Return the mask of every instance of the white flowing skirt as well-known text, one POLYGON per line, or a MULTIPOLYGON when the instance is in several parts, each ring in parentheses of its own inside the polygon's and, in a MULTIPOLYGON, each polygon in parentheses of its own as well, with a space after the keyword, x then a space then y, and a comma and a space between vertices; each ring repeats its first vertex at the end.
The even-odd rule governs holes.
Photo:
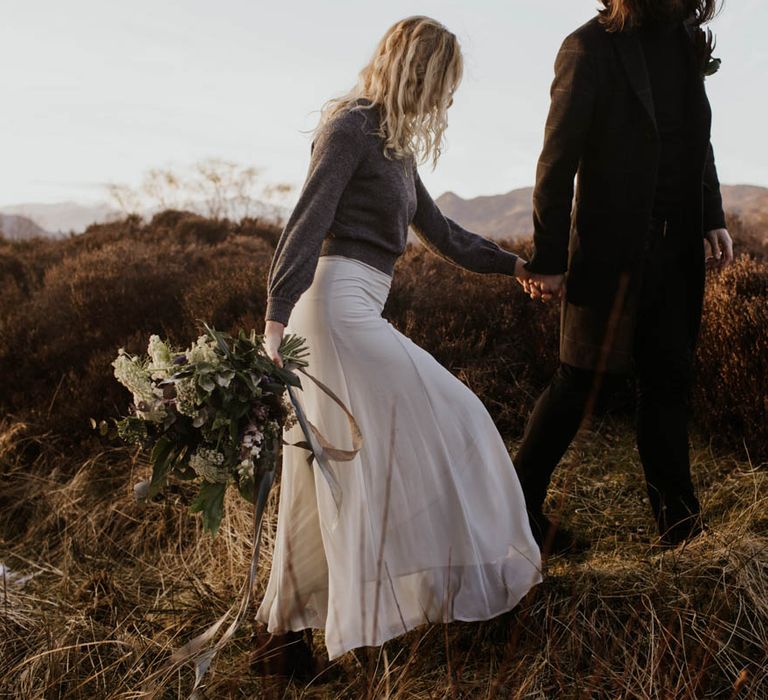
MULTIPOLYGON (((268 586, 256 616, 274 634, 311 627, 324 630, 329 659, 360 646, 378 645, 422 623, 488 619, 513 608, 531 588, 542 580, 540 553, 530 531, 522 491, 506 447, 485 407, 471 390, 380 316, 393 278, 363 262, 340 256, 321 256, 312 285, 295 305, 287 331, 307 338, 310 353, 308 370, 338 395, 356 417, 365 443, 354 461, 330 463, 343 491, 343 503, 338 514, 329 488, 320 471, 308 465, 306 450, 293 447, 284 448, 275 546, 268 586)), ((350 448, 347 417, 306 378, 300 396, 308 417, 335 446, 350 448)), ((284 435, 290 444, 304 439, 297 425, 284 435)))

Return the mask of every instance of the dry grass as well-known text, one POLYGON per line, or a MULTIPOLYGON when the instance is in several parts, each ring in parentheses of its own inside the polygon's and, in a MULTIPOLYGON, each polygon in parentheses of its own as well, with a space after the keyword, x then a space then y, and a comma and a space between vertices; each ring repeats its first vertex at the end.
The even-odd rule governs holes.
MULTIPOLYGON (((553 503, 567 480, 566 521, 593 540, 592 550, 578 558, 552 558, 545 581, 515 611, 487 623, 457 623, 418 629, 375 650, 346 654, 308 685, 255 676, 251 671, 250 621, 223 652, 209 678, 206 697, 327 698, 641 698, 768 697, 768 472, 700 447, 695 450, 694 473, 711 531, 684 548, 662 553, 652 548, 653 525, 642 484, 641 470, 625 426, 609 421, 577 440, 551 491, 553 503)), ((88 450, 79 457, 60 451, 53 435, 36 435, 23 425, 6 421, 0 434, 0 530, 3 534, 0 556, 11 572, 33 576, 23 584, 6 575, 2 605, 3 628, 0 691, 13 698, 138 698, 143 678, 166 658, 170 650, 207 625, 230 605, 246 573, 252 523, 247 505, 231 498, 218 540, 202 536, 200 520, 186 513, 188 494, 179 487, 145 509, 132 501, 131 486, 148 465, 122 449, 88 450)), ((182 697, 192 678, 185 669, 159 697, 182 697)), ((274 493, 264 547, 264 562, 271 556, 276 497, 274 493)), ((267 565, 263 566, 257 597, 266 581, 267 565)))
MULTIPOLYGON (((229 608, 246 575, 252 528, 250 509, 231 495, 218 539, 203 536, 200 519, 186 513, 191 495, 182 483, 145 508, 132 502, 132 485, 149 471, 145 458, 96 437, 88 427, 88 418, 124 414, 129 397, 112 378, 109 363, 120 345, 139 352, 151 331, 185 344, 201 317, 224 331, 257 326, 264 307, 264 276, 278 230, 255 222, 215 222, 167 211, 146 225, 134 220, 94 227, 81 237, 32 245, 0 243, 0 512, 0 638, 0 696, 12 698, 139 698, 143 679, 162 664, 170 652, 229 608)), ((250 669, 255 654, 250 621, 218 658, 205 692, 208 698, 581 698, 768 698, 768 472, 756 463, 768 459, 767 264, 756 247, 757 262, 744 259, 731 272, 710 279, 699 363, 697 425, 694 474, 711 532, 682 549, 662 553, 652 547, 653 524, 629 427, 619 417, 605 418, 574 444, 552 487, 552 503, 564 495, 566 521, 594 542, 582 557, 551 559, 545 581, 513 612, 484 624, 462 623, 418 629, 375 650, 346 654, 307 686, 258 676, 250 669)), ((533 304, 511 280, 465 274, 416 249, 400 260, 386 314, 396 325, 467 382, 484 401, 507 438, 518 437, 532 402, 556 364, 557 310, 533 304)), ((275 521, 276 492, 271 500, 257 600, 266 581, 275 521)), ((193 674, 185 668, 161 696, 182 698, 193 674)))
POLYGON ((743 447, 758 460, 768 459, 768 264, 743 257, 710 282, 704 310, 701 340, 698 349, 698 380, 695 386, 698 425, 722 443, 742 443, 743 447))

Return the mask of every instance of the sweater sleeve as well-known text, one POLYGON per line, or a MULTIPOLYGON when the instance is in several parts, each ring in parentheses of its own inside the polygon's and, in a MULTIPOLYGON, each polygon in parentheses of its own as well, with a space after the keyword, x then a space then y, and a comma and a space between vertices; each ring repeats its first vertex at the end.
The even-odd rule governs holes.
POLYGON ((362 123, 352 111, 335 118, 321 129, 312 145, 308 173, 299 198, 279 239, 271 264, 268 277, 268 298, 265 319, 287 324, 291 311, 301 295, 312 284, 323 241, 333 222, 340 199, 363 156, 365 145, 362 123))
POLYGON ((595 72, 591 57, 577 35, 569 35, 562 44, 555 62, 555 75, 551 88, 551 102, 546 123, 543 147, 537 166, 536 180, 533 195, 534 254, 526 266, 529 271, 539 274, 562 274, 567 268, 574 180, 591 123, 596 94, 595 72))
POLYGON ((423 184, 415 167, 414 175, 417 199, 417 208, 411 226, 416 234, 430 251, 450 262, 465 269, 480 273, 497 273, 514 275, 515 267, 518 256, 501 248, 493 242, 465 229, 442 213, 423 184))

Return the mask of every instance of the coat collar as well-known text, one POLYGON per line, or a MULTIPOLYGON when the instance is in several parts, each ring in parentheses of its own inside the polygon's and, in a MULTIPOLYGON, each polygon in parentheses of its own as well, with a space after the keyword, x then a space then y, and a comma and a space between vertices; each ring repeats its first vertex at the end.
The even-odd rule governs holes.
POLYGON ((612 34, 616 46, 631 86, 642 104, 656 132, 658 132, 656 122, 654 101, 647 66, 640 41, 635 32, 616 32, 612 34))
MULTIPOLYGON (((656 133, 658 133, 652 89, 642 46, 636 33, 628 31, 626 32, 617 32, 612 35, 627 76, 632 87, 643 107, 656 133)), ((694 48, 693 35, 695 28, 691 23, 680 23, 678 31, 686 46, 690 69, 694 87, 700 82, 698 66, 694 48)))

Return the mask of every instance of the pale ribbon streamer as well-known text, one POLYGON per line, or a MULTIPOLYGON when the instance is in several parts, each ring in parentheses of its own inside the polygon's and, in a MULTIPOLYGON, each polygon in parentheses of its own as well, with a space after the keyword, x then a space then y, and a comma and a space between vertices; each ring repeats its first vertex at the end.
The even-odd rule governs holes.
MULTIPOLYGON (((254 508, 254 540, 248 578, 244 584, 239 603, 233 603, 227 611, 204 631, 174 651, 166 664, 145 679, 141 697, 152 697, 171 674, 186 663, 194 663, 195 673, 195 682, 188 696, 189 700, 200 700, 198 689, 216 654, 232 637, 240 625, 249 605, 256 578, 258 563, 263 516, 269 494, 275 478, 277 464, 262 472, 258 485, 254 508), (230 625, 215 644, 208 646, 236 607, 237 611, 230 625)), ((301 367, 286 364, 286 369, 295 369, 311 380, 342 409, 347 416, 352 437, 352 449, 346 450, 333 446, 307 418, 293 387, 287 386, 289 396, 306 441, 293 444, 311 451, 308 459, 309 465, 314 458, 330 489, 336 508, 337 516, 342 504, 342 490, 327 460, 345 462, 353 460, 362 447, 363 438, 357 422, 350 411, 333 391, 301 367)), ((133 488, 138 498, 145 490, 143 481, 133 488)))

